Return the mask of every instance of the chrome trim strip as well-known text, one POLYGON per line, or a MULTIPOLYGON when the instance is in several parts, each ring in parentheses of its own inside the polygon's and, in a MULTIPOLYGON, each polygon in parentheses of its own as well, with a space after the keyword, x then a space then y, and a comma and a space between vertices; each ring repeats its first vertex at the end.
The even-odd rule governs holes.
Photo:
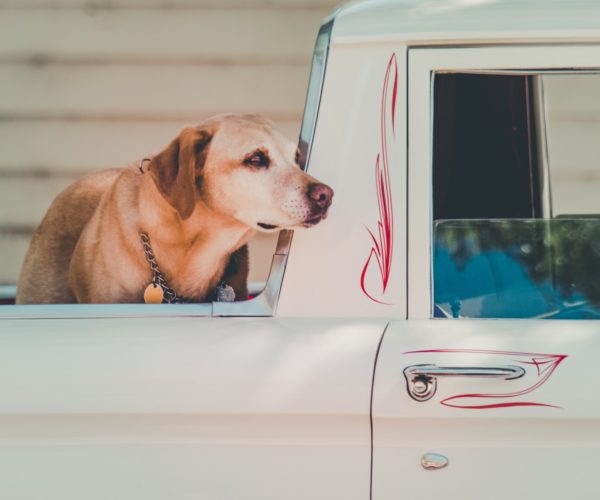
POLYGON ((266 282, 264 281, 251 281, 253 282, 248 282, 248 291, 249 295, 256 296, 260 294, 264 289, 266 286, 266 282))
POLYGON ((288 255, 293 235, 293 230, 281 230, 279 234, 279 238, 278 239, 276 248, 275 255, 288 255))
POLYGON ((197 304, 159 304, 155 305, 145 304, 51 304, 29 305, 0 305, 0 319, 62 319, 85 318, 89 319, 112 318, 121 318, 195 316, 202 317, 211 316, 213 307, 211 303, 201 303, 197 304))
POLYGON ((0 300, 5 299, 13 299, 16 295, 16 285, 0 285, 0 300))
POLYGON ((421 457, 421 464, 424 469, 429 470, 438 470, 443 468, 447 466, 449 462, 448 458, 443 455, 435 453, 427 453, 421 457))
POLYGON ((404 370, 405 376, 410 377, 426 376, 431 377, 466 377, 489 378, 500 378, 506 380, 511 380, 521 378, 525 373, 525 369, 519 366, 515 366, 509 365, 505 367, 441 367, 431 364, 429 365, 416 365, 408 367, 404 370))
POLYGON ((533 88, 533 105, 536 131, 536 141, 537 155, 539 163, 538 168, 542 177, 541 188, 542 218, 552 218, 552 206, 551 183, 548 148, 547 127, 548 120, 547 117, 544 90, 543 75, 532 76, 533 88))
POLYGON ((512 380, 520 378, 524 376, 526 372, 524 368, 517 366, 509 365, 505 367, 441 367, 431 364, 425 365, 415 365, 406 367, 403 371, 407 386, 407 391, 412 399, 421 402, 429 401, 436 394, 438 382, 438 377, 465 377, 488 378, 497 378, 505 380, 512 380))
POLYGON ((298 146, 301 151, 300 158, 301 166, 303 170, 307 169, 310 157, 317 122, 326 70, 334 19, 331 19, 320 27, 313 52, 312 65, 305 103, 304 113, 300 131, 299 144, 298 146))

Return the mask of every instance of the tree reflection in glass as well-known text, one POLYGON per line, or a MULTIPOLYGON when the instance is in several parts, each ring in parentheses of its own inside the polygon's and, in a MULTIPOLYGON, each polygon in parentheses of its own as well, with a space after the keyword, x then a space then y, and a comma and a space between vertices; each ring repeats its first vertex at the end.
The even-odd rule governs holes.
POLYGON ((435 316, 448 317, 520 318, 534 317, 580 319, 600 317, 600 219, 590 218, 552 219, 482 220, 448 220, 435 222, 433 255, 435 316))

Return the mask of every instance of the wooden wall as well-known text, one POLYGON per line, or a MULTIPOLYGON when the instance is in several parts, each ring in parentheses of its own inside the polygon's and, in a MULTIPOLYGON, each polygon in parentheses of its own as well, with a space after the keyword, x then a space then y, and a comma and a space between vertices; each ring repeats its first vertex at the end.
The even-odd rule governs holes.
MULTIPOLYGON (((270 117, 293 139, 297 138, 304 103, 311 54, 320 20, 332 10, 337 0, 0 0, 0 284, 14 284, 31 234, 55 195, 78 176, 93 170, 118 166, 159 151, 181 128, 216 113, 237 112, 261 113, 270 117)), ((254 265, 253 280, 263 276, 271 260, 254 265)))
POLYGON ((554 215, 579 214, 600 214, 600 75, 589 74, 585 75, 554 75, 544 77, 544 84, 548 122, 548 150, 554 215))

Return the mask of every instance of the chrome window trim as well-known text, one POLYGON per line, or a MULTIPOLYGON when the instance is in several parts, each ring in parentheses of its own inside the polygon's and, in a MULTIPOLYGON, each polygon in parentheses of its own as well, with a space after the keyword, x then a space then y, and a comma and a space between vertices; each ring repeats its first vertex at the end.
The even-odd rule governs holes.
POLYGON ((196 316, 201 317, 212 316, 214 306, 210 303, 199 303, 197 304, 159 304, 155 305, 149 304, 53 304, 19 305, 0 305, 0 319, 93 319, 150 317, 163 317, 196 316))
POLYGON ((5 299, 11 299, 15 297, 16 295, 16 285, 0 285, 0 300, 5 299))
POLYGON ((312 148, 313 140, 320 107, 323 85, 324 82, 333 26, 335 18, 334 16, 320 27, 317 37, 313 54, 311 72, 308 85, 303 118, 300 130, 299 144, 299 148, 306 144, 306 149, 301 156, 301 166, 303 170, 307 170, 312 148), (316 74, 318 78, 314 78, 316 74))
POLYGON ((542 203, 542 218, 552 218, 552 199, 550 169, 549 160, 547 127, 548 123, 547 108, 545 99, 543 75, 537 75, 532 77, 533 83, 533 97, 536 131, 537 147, 538 160, 541 166, 541 171, 543 176, 541 197, 542 203))

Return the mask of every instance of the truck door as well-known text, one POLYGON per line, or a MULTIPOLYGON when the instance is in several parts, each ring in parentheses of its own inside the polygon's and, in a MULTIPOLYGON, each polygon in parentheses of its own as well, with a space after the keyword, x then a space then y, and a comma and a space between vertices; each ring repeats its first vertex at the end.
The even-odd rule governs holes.
POLYGON ((376 369, 373 415, 374 429, 373 500, 407 497, 418 499, 446 498, 479 499, 529 498, 562 499, 570 495, 579 498, 596 498, 599 490, 595 476, 596 458, 600 449, 600 382, 596 368, 600 342, 599 327, 596 321, 478 320, 439 320, 396 321, 390 324, 382 343, 376 369))
POLYGON ((408 320, 391 322, 381 343, 376 364, 372 408, 373 433, 372 498, 378 500, 404 497, 428 499, 439 497, 468 499, 597 497, 599 489, 593 472, 600 445, 600 380, 596 367, 600 346, 600 292, 600 205, 596 197, 600 167, 586 159, 595 157, 580 146, 566 154, 557 150, 555 142, 571 143, 588 136, 589 150, 594 151, 595 99, 582 90, 598 88, 599 46, 507 47, 409 50, 408 295, 408 320), (584 115, 588 125, 574 133, 567 121, 581 122, 584 115), (552 101, 547 92, 559 89, 564 99, 552 101))

